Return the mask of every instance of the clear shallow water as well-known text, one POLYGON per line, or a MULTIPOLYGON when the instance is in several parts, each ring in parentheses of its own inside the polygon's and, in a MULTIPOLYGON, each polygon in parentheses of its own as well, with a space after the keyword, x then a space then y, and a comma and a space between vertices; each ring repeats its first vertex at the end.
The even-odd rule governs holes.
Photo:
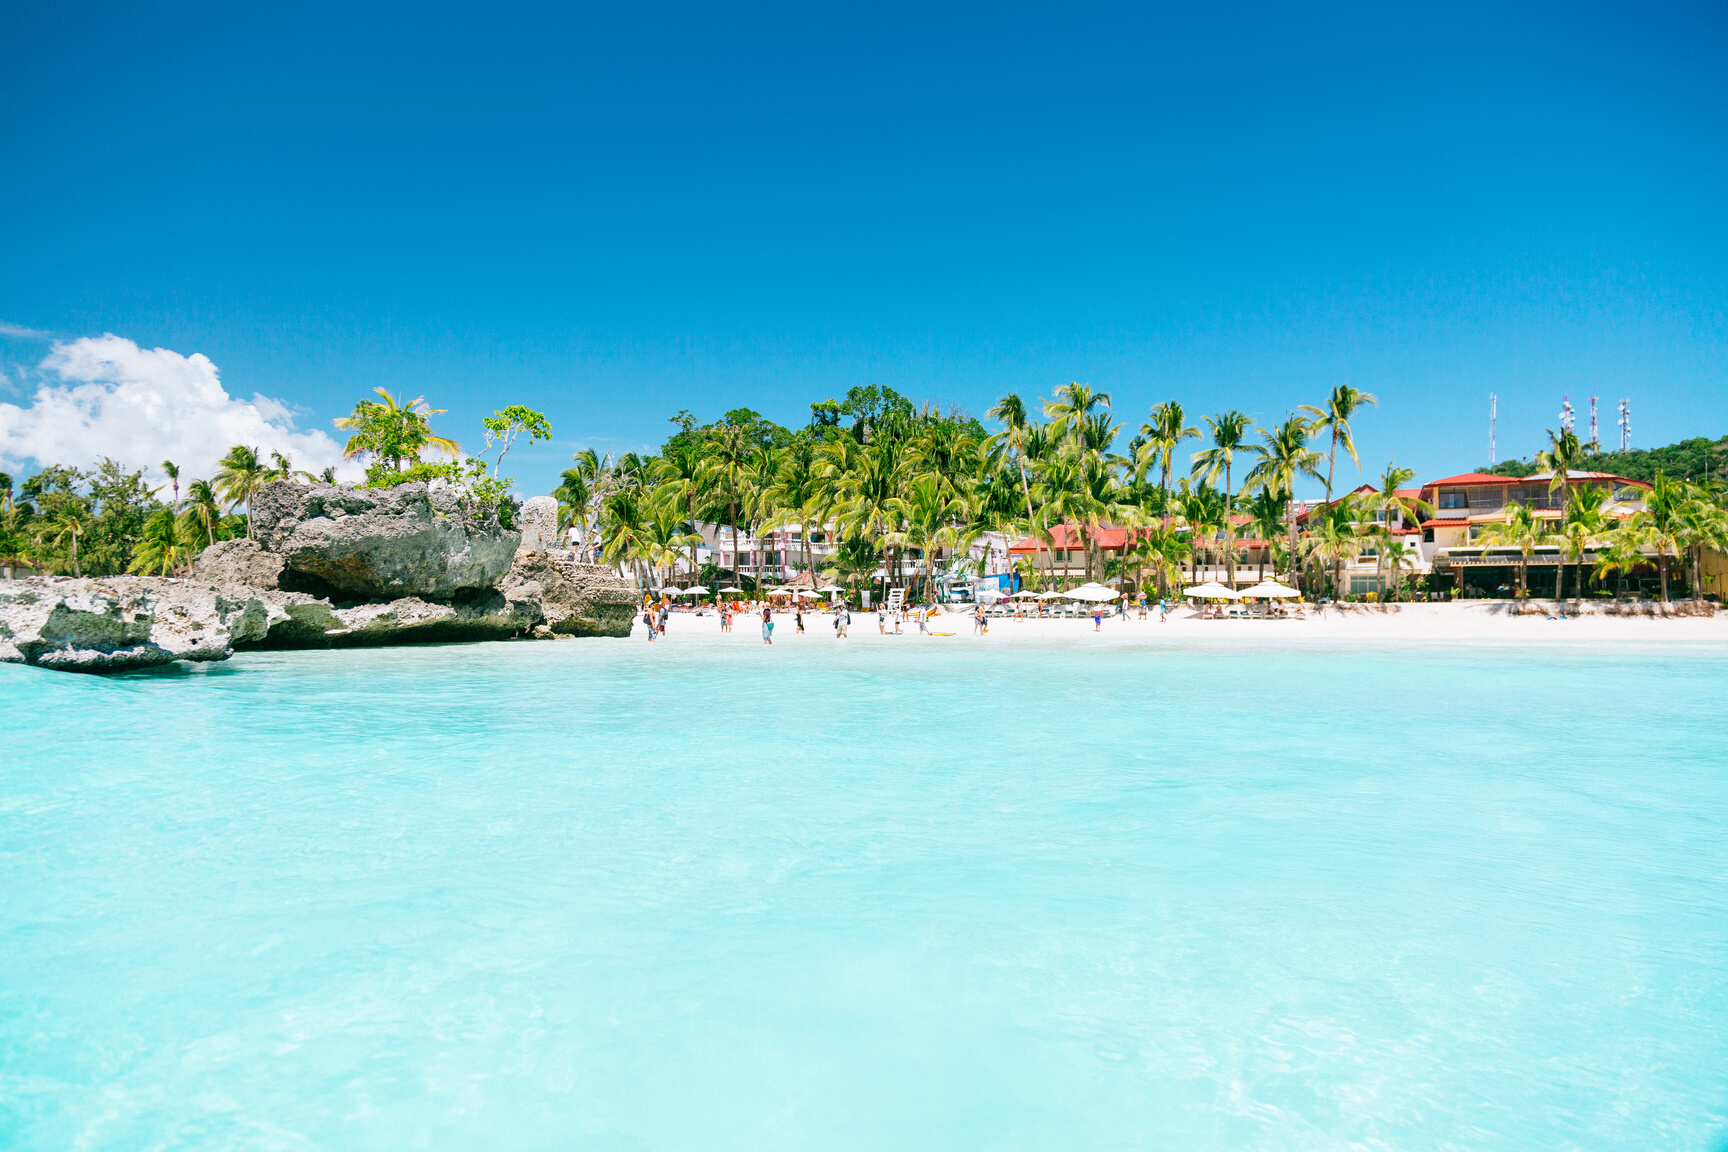
POLYGON ((1720 1149, 1728 1129, 1728 657, 1699 649, 1217 644, 1201 650, 1066 643, 978 648, 955 642, 754 644, 596 642, 245 656, 207 669, 96 679, 0 666, 0 1147, 114 1149, 1720 1149))

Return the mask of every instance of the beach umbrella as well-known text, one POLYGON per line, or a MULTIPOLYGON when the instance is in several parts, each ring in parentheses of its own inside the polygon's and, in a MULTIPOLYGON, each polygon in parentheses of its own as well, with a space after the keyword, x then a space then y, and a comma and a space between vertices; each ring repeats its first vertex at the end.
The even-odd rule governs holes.
POLYGON ((1095 583, 1090 583, 1071 590, 1066 595, 1070 598, 1094 602, 1108 601, 1116 599, 1120 594, 1114 590, 1102 586, 1095 583))
POLYGON ((689 595, 701 595, 706 594, 709 590, 704 586, 698 585, 694 585, 681 590, 680 594, 689 595))
POLYGON ((832 584, 828 584, 821 587, 818 591, 824 593, 835 593, 842 592, 845 590, 837 586, 832 584))
POLYGON ((1184 591, 1184 596, 1211 599, 1240 599, 1243 594, 1216 582, 1208 582, 1188 587, 1184 591))
POLYGON ((1051 591, 1036 595, 1038 600, 1053 600, 1066 598, 1066 593, 1055 591, 1051 591))
POLYGON ((720 593, 735 594, 741 594, 743 590, 736 587, 727 587, 719 589, 720 593))
POLYGON ((1299 597, 1301 593, 1275 580, 1267 580, 1240 593, 1243 598, 1288 598, 1299 597))
POLYGON ((1040 594, 1030 590, 1023 590, 1013 594, 1012 598, 1021 599, 1036 599, 1040 598, 1040 594))

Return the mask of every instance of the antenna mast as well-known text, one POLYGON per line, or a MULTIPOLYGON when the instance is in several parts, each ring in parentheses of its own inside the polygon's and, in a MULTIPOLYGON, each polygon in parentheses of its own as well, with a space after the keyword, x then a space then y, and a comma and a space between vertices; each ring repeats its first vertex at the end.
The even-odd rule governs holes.
POLYGON ((1595 394, 1589 397, 1590 409, 1590 418, 1589 435, 1591 444, 1599 443, 1597 413, 1597 404, 1598 398, 1595 394))
POLYGON ((1618 404, 1618 425, 1620 429, 1620 451, 1626 451, 1630 448, 1631 428, 1629 398, 1622 398, 1618 404))
POLYGON ((1489 451, 1489 466, 1492 467, 1498 463, 1496 456, 1495 424, 1497 412, 1497 396, 1491 392, 1490 397, 1489 451))
POLYGON ((1562 409, 1559 415, 1560 425, 1563 431, 1573 431, 1575 423, 1575 417, 1574 410, 1569 401, 1569 395, 1565 395, 1563 399, 1562 409))

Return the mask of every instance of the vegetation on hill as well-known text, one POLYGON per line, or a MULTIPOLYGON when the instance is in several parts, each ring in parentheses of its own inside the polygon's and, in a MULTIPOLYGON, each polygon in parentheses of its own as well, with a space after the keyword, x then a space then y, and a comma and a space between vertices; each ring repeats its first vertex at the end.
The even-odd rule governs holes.
MULTIPOLYGON (((1721 479, 1728 474, 1728 435, 1719 439, 1695 438, 1658 448, 1589 452, 1584 457, 1583 468, 1653 483, 1658 473, 1677 479, 1704 482, 1721 479)), ((1522 477, 1534 474, 1539 470, 1534 462, 1514 459, 1501 462, 1483 470, 1487 474, 1522 477)))

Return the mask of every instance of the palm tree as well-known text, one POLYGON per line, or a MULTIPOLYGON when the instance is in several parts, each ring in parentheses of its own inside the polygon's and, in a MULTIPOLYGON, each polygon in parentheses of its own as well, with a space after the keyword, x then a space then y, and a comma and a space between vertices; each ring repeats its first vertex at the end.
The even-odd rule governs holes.
POLYGON ((753 449, 747 430, 740 425, 727 423, 714 430, 709 461, 709 474, 724 493, 732 536, 733 575, 740 575, 738 536, 738 521, 740 504, 744 497, 744 484, 753 449))
POLYGON ((390 465, 392 471, 401 471, 405 461, 417 461, 421 452, 429 447, 455 458, 461 453, 460 445, 452 439, 436 436, 430 429, 429 417, 448 411, 430 409, 422 396, 403 404, 381 387, 375 390, 384 402, 366 400, 357 402, 352 415, 334 420, 336 428, 354 431, 344 448, 345 458, 351 459, 368 452, 390 465))
POLYGON ((1413 566, 1417 557, 1414 549, 1402 540, 1388 539, 1380 545, 1381 560, 1386 572, 1389 583, 1389 599, 1397 599, 1401 586, 1401 571, 1413 566))
POLYGON ((1003 424, 1003 431, 997 435, 1012 448, 1026 507, 1026 515, 1028 523, 1034 519, 1025 455, 1026 442, 1031 429, 1028 415, 1024 404, 1017 394, 1009 393, 1001 398, 997 405, 990 409, 987 415, 1003 424))
POLYGON ((78 504, 68 504, 47 520, 42 533, 43 542, 56 546, 65 545, 69 540, 71 565, 75 576, 82 576, 79 552, 79 543, 82 536, 87 533, 91 525, 88 512, 78 504))
POLYGON ((1298 476, 1322 479, 1317 467, 1322 454, 1308 446, 1314 430, 1311 421, 1292 413, 1273 430, 1260 429, 1262 444, 1250 447, 1259 459, 1245 478, 1245 486, 1281 495, 1285 498, 1285 510, 1291 580, 1299 581, 1295 559, 1297 552, 1297 514, 1294 496, 1294 484, 1298 476))
POLYGON ((1549 429, 1550 447, 1536 453, 1536 465, 1539 470, 1551 472, 1550 486, 1551 498, 1557 506, 1564 508, 1570 472, 1582 470, 1589 453, 1599 448, 1598 442, 1583 443, 1572 429, 1563 429, 1557 434, 1549 429))
MULTIPOLYGON (((1571 558, 1577 565, 1577 597, 1581 599, 1584 593, 1584 556, 1607 529, 1607 520, 1604 510, 1607 496, 1603 489, 1592 485, 1580 485, 1571 490, 1569 504, 1560 531, 1563 558, 1571 558)), ((1558 598, 1563 598, 1563 569, 1556 590, 1558 598)))
POLYGON ((1160 508, 1167 527, 1169 522, 1168 512, 1174 452, 1181 442, 1200 436, 1196 427, 1186 425, 1183 407, 1178 401, 1172 400, 1154 406, 1150 411, 1150 419, 1140 427, 1140 433, 1157 456, 1160 469, 1160 508))
POLYGON ((1057 437, 1061 438, 1067 435, 1071 426, 1077 421, 1111 407, 1110 393, 1094 391, 1090 385, 1074 382, 1055 388, 1056 399, 1045 403, 1045 412, 1057 437))
POLYGON ((189 486, 185 515, 189 522, 203 527, 209 546, 215 543, 215 528, 222 519, 221 506, 213 486, 206 480, 194 479, 189 486))
POLYGON ((922 553, 922 574, 920 582, 927 594, 933 586, 933 565, 935 555, 943 545, 954 537, 955 523, 966 516, 965 500, 946 494, 937 476, 926 472, 912 481, 903 497, 893 497, 890 508, 899 516, 902 526, 896 535, 898 542, 906 546, 920 549, 922 553))
POLYGON ((1252 530, 1265 543, 1259 568, 1259 581, 1265 582, 1265 557, 1271 550, 1272 543, 1282 533, 1291 502, 1287 492, 1266 487, 1258 487, 1248 506, 1252 530))
POLYGON ((1546 525, 1529 506, 1521 503, 1512 503, 1506 507, 1504 521, 1484 526, 1479 537, 1483 543, 1516 547, 1520 553, 1518 568, 1518 598, 1528 598, 1527 568, 1530 556, 1546 534, 1546 525))
POLYGON ((1704 594, 1701 570, 1704 550, 1710 549, 1720 552, 1728 552, 1728 512, 1706 499, 1697 486, 1689 485, 1694 495, 1683 503, 1677 517, 1679 529, 1678 540, 1688 562, 1688 577, 1694 602, 1702 600, 1704 594))
POLYGON ((170 508, 160 507, 145 522, 129 571, 136 573, 155 572, 165 576, 188 563, 190 550, 187 546, 186 533, 170 508))
POLYGON ((1326 499, 1330 504, 1337 449, 1342 445, 1352 460, 1359 465, 1350 422, 1357 409, 1363 405, 1377 406, 1377 399, 1371 394, 1360 391, 1348 385, 1340 385, 1334 388, 1325 406, 1302 405, 1301 410, 1313 414, 1312 430, 1316 433, 1325 432, 1330 433, 1330 447, 1327 455, 1328 465, 1325 481, 1326 499))
POLYGON ((165 475, 170 479, 173 489, 173 498, 174 506, 178 508, 179 500, 179 487, 180 469, 173 462, 164 460, 161 466, 165 475))
MULTIPOLYGON (((686 440, 669 446, 667 450, 655 463, 653 468, 654 478, 661 483, 664 498, 682 504, 682 509, 692 526, 697 522, 697 499, 706 493, 710 471, 700 443, 694 440, 686 440)), ((697 534, 690 544, 689 564, 693 575, 697 570, 697 546, 702 540, 697 534)))
POLYGON ((1360 555, 1365 543, 1358 527, 1363 517, 1360 498, 1354 494, 1347 494, 1338 500, 1321 506, 1310 519, 1309 534, 1304 544, 1308 552, 1330 566, 1332 595, 1335 600, 1343 599, 1342 572, 1345 562, 1360 555))
POLYGON ((259 460, 258 449, 235 445, 219 462, 220 466, 214 478, 215 485, 227 501, 230 508, 237 508, 243 504, 248 506, 247 535, 250 539, 253 535, 249 504, 267 481, 268 473, 259 460))
POLYGON ((590 541, 588 521, 592 495, 589 479, 580 468, 569 468, 560 473, 560 484, 550 493, 558 502, 559 530, 573 526, 578 529, 583 548, 586 549, 590 541))
POLYGON ((1235 581, 1235 560, 1233 512, 1234 493, 1231 476, 1235 452, 1242 448, 1248 430, 1253 426, 1248 416, 1240 411, 1232 410, 1205 419, 1212 431, 1212 446, 1194 454, 1192 473, 1213 484, 1221 473, 1224 477, 1225 525, 1227 544, 1226 564, 1232 588, 1235 581))
POLYGON ((1651 490, 1645 495, 1644 508, 1633 515, 1645 543, 1655 548, 1662 603, 1669 603, 1669 565, 1671 556, 1677 556, 1683 547, 1682 541, 1686 533, 1684 510, 1692 495, 1684 482, 1668 480, 1663 472, 1657 472, 1651 490))

